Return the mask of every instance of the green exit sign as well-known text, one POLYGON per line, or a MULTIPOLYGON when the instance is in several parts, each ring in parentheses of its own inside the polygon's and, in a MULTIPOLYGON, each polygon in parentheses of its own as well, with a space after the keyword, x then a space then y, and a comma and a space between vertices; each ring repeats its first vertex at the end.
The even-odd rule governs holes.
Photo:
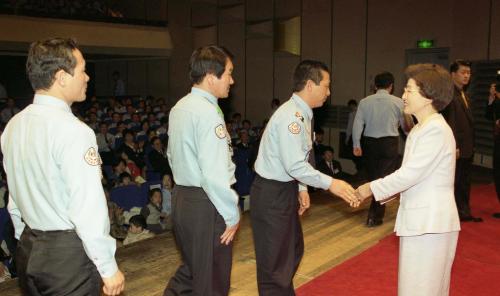
POLYGON ((434 40, 428 39, 417 40, 417 48, 430 48, 434 47, 434 40))

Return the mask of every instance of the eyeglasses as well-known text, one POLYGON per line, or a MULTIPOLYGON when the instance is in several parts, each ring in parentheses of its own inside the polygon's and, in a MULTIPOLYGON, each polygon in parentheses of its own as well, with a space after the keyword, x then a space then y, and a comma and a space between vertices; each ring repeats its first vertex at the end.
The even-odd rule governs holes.
POLYGON ((410 89, 407 85, 405 88, 404 86, 404 91, 407 92, 411 93, 414 92, 419 92, 419 89, 410 89))

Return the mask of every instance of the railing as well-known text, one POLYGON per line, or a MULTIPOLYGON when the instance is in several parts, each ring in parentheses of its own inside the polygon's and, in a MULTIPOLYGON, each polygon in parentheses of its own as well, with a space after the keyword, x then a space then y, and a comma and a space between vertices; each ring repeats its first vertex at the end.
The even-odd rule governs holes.
POLYGON ((105 22, 152 26, 161 26, 163 27, 167 25, 167 0, 0 0, 0 14, 8 14, 38 17, 66 19, 99 22, 105 22))

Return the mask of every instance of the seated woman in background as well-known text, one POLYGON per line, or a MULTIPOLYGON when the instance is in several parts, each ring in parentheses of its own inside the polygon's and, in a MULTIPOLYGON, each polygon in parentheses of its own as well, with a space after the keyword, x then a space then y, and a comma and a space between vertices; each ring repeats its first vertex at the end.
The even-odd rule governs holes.
POLYGON ((358 194, 363 199, 373 195, 377 201, 383 201, 401 192, 400 204, 396 220, 395 230, 400 239, 398 290, 398 296, 419 295, 440 296, 449 295, 450 275, 455 254, 460 226, 459 218, 454 196, 454 181, 456 157, 456 145, 453 133, 443 116, 437 112, 448 105, 453 97, 453 85, 450 74, 441 66, 430 64, 418 64, 407 67, 406 72, 408 80, 403 97, 404 103, 404 112, 415 116, 418 121, 409 134, 407 138, 402 166, 390 175, 363 185, 358 188, 358 194))

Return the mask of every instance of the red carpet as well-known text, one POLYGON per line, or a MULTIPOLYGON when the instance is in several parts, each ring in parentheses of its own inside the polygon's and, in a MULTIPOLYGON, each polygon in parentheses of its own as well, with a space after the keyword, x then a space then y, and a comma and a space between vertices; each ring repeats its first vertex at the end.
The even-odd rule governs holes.
MULTIPOLYGON (((500 212, 500 204, 497 199, 493 185, 474 186, 472 190, 471 205, 474 216, 479 216, 484 219, 484 223, 463 223, 459 238, 456 256, 452 270, 451 291, 450 295, 455 296, 496 296, 500 296, 500 220, 491 217, 492 212, 500 212)), ((398 237, 391 235, 382 240, 376 245, 357 256, 328 271, 297 289, 297 296, 339 296, 343 295, 356 296, 397 296, 398 237)))

